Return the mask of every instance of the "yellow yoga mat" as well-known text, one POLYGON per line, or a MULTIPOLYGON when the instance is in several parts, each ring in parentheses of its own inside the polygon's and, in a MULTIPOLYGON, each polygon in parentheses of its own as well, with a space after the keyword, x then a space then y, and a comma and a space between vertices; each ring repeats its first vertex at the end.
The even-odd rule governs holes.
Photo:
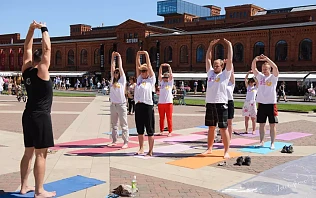
MULTIPOLYGON (((224 152, 224 150, 213 150, 213 153, 205 156, 199 155, 193 156, 195 157, 190 157, 182 159, 169 162, 167 164, 184 167, 194 169, 200 168, 205 166, 220 162, 226 160, 223 158, 224 152)), ((231 158, 242 156, 242 153, 234 152, 229 152, 231 158)))

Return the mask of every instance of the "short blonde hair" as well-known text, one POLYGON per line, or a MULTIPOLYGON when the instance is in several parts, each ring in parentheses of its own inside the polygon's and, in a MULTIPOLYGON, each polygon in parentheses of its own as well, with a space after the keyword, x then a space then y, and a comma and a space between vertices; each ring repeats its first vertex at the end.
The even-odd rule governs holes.
POLYGON ((220 66, 224 66, 224 61, 221 59, 216 59, 216 60, 215 59, 213 64, 215 65, 215 61, 218 61, 220 62, 220 66))

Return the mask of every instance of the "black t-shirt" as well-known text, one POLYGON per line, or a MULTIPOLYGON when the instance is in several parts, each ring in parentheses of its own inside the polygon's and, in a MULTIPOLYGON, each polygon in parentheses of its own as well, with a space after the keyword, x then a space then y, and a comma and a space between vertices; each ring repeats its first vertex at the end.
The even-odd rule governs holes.
POLYGON ((33 112, 45 112, 50 113, 53 99, 53 87, 52 89, 53 84, 51 80, 45 81, 38 77, 37 72, 38 74, 38 69, 36 68, 31 67, 31 68, 26 69, 23 73, 24 84, 27 92, 28 98, 26 105, 26 111, 33 112))

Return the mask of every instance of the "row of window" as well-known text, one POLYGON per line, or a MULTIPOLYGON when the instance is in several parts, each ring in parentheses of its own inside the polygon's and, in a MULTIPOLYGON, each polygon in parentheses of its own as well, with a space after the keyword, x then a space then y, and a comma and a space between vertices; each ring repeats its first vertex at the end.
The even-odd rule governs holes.
POLYGON ((125 33, 124 36, 124 40, 129 39, 138 38, 138 33, 125 33))
MULTIPOLYGON (((308 61, 312 60, 312 41, 308 38, 302 40, 299 45, 299 51, 298 60, 308 61)), ((287 41, 281 40, 276 43, 275 50, 275 61, 287 61, 288 57, 288 46, 287 41)), ((240 43, 236 43, 233 47, 234 54, 233 55, 233 62, 244 62, 244 46, 240 43)), ((196 63, 205 63, 206 49, 204 45, 200 44, 196 49, 196 63)), ((180 47, 180 52, 179 59, 180 63, 189 63, 189 51, 188 46, 184 45, 180 47)), ((213 54, 214 59, 224 59, 224 47, 222 44, 218 44, 214 47, 213 54)), ((254 44, 253 53, 253 57, 260 55, 265 53, 265 46, 263 42, 258 42, 254 44)), ((136 55, 134 48, 131 47, 126 50, 126 64, 134 64, 136 55)), ((164 58, 164 62, 172 62, 173 58, 173 50, 171 46, 166 46, 163 52, 164 58)), ((85 48, 80 51, 80 65, 88 65, 88 52, 85 48)), ((75 55, 74 50, 69 50, 67 54, 67 66, 75 65, 75 55)), ((60 50, 57 50, 54 57, 55 65, 62 65, 62 54, 60 50)), ((95 65, 100 64, 100 50, 95 48, 93 56, 93 62, 95 65)), ((150 58, 153 63, 157 60, 157 51, 156 47, 152 47, 149 51, 150 58)), ((0 68, 5 66, 5 55, 3 52, 0 56, 0 68)), ((18 66, 22 66, 23 51, 18 54, 18 66)), ((14 52, 9 55, 9 66, 14 65, 14 52)), ((110 64, 110 62, 113 49, 110 49, 108 55, 108 60, 110 64)))

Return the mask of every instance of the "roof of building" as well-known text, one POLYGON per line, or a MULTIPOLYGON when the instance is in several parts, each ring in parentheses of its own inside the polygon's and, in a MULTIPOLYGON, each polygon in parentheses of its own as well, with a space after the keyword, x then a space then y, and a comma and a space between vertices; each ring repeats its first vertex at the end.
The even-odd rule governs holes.
POLYGON ((172 33, 160 34, 153 34, 149 36, 153 37, 172 36, 186 35, 205 34, 217 33, 236 32, 249 31, 260 30, 277 29, 284 28, 301 27, 308 26, 312 26, 316 25, 316 22, 304 22, 306 23, 301 23, 283 24, 275 25, 259 26, 251 27, 235 28, 231 28, 212 30, 199 31, 183 32, 179 32, 176 34, 172 33))
POLYGON ((294 7, 280 8, 267 10, 263 10, 256 13, 255 16, 257 16, 269 14, 285 13, 301 11, 314 10, 316 9, 316 5, 306 5, 304 6, 298 6, 294 7))

